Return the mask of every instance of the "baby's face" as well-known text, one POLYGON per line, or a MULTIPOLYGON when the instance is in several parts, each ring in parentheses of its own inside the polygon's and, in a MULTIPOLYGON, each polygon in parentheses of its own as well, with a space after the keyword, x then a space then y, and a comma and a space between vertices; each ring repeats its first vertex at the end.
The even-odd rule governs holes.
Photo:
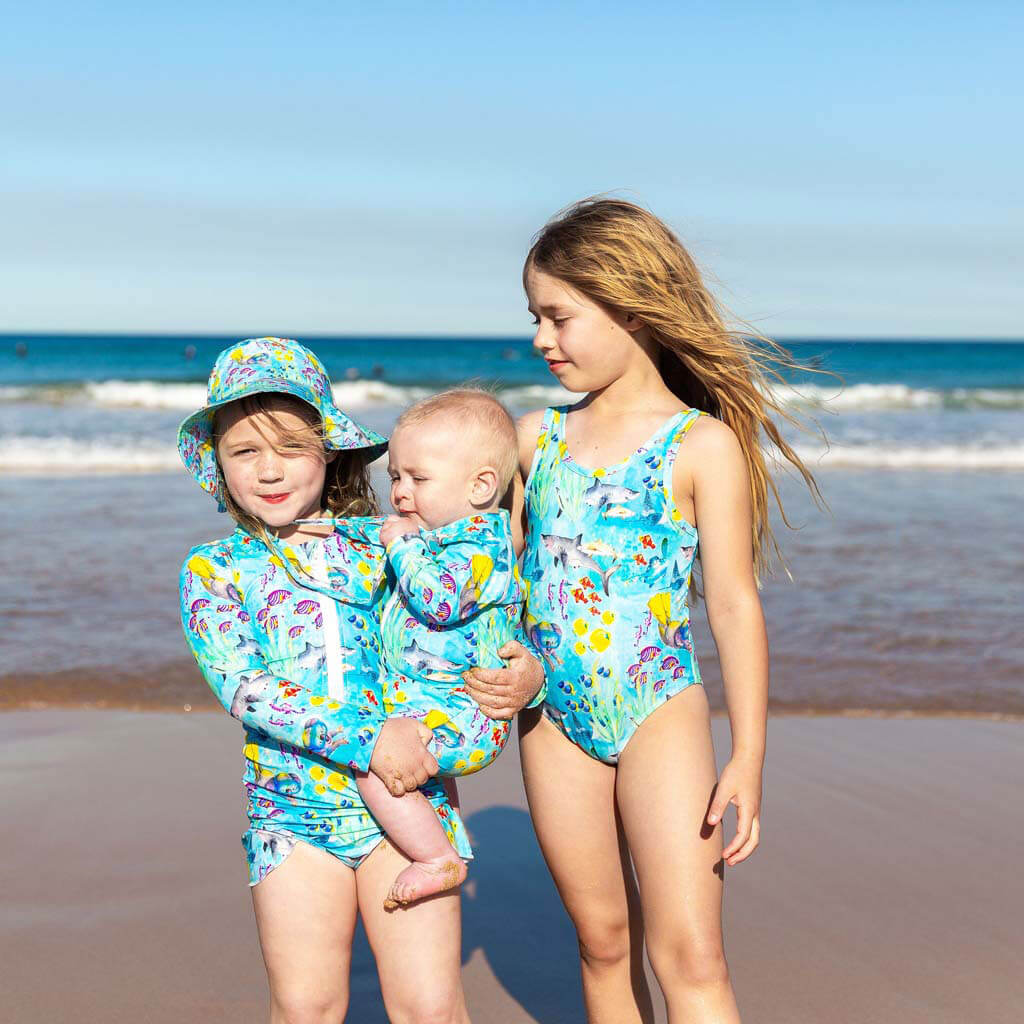
POLYGON ((471 500, 473 480, 479 463, 479 452, 474 455, 471 438, 460 434, 456 426, 441 420, 429 420, 397 429, 390 438, 388 471, 391 481, 391 501, 397 512, 420 520, 427 529, 434 529, 471 515, 477 511, 471 500))

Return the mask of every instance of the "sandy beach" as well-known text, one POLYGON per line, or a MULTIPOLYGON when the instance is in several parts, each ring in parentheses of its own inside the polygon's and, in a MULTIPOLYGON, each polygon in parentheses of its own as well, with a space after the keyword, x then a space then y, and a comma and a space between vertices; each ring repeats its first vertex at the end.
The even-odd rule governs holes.
MULTIPOLYGON (((1024 757, 1020 722, 962 718, 798 717, 771 718, 761 848, 746 864, 727 870, 725 908, 727 951, 744 1020, 753 1024, 818 1024, 822 1022, 964 1024, 1018 1021, 1024 994, 1019 958, 1024 944, 1024 895, 1014 854, 1024 839, 1024 822, 1017 812, 1024 757)), ((240 1022, 266 1019, 266 989, 238 837, 243 827, 239 727, 224 714, 50 710, 0 714, 0 781, 6 826, 0 868, 5 883, 0 931, 2 1020, 14 1022, 240 1022)), ((462 784, 464 810, 478 853, 464 897, 464 974, 473 1020, 493 1024, 571 1024, 582 1019, 573 936, 539 854, 526 811, 514 748, 493 767, 462 784)), ((350 1022, 383 1023, 373 961, 360 934, 354 961, 350 1022)), ((714 718, 719 764, 728 752, 728 719, 714 718)))

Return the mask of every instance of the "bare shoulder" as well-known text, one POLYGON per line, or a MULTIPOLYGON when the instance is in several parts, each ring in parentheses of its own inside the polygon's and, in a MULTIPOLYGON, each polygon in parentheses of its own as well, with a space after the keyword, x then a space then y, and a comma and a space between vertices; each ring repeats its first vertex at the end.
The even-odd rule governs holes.
POLYGON ((697 449, 704 455, 712 455, 727 456, 731 454, 742 454, 740 443, 732 429, 722 421, 710 415, 699 416, 689 432, 685 447, 697 449))
POLYGON ((540 409, 526 413, 517 419, 516 424, 518 440, 520 463, 524 476, 528 474, 537 442, 547 409, 540 409))
POLYGON ((687 477, 691 480, 707 475, 719 479, 726 475, 737 474, 745 478, 747 472, 745 455, 739 440, 734 432, 727 424, 711 416, 700 416, 689 430, 685 442, 681 445, 675 467, 675 482, 678 487, 687 477))

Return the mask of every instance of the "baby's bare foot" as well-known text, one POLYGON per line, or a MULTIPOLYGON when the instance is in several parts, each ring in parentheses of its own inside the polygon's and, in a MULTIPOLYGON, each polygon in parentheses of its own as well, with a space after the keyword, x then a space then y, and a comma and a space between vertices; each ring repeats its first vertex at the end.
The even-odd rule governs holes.
POLYGON ((455 853, 428 861, 413 862, 398 875, 384 903, 385 909, 393 909, 399 906, 404 906, 426 897, 458 887, 467 875, 466 865, 455 853))

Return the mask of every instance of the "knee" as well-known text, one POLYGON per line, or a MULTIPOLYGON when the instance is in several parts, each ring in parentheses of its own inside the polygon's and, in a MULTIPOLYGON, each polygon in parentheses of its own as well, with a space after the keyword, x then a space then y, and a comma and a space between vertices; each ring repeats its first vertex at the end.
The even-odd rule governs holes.
POLYGON ((666 938, 654 938, 648 934, 647 939, 648 954, 653 970, 664 988, 683 985, 689 988, 713 988, 729 984, 729 970, 721 943, 682 935, 677 935, 666 938))
POLYGON ((618 966, 629 959, 631 952, 631 941, 629 923, 627 919, 619 921, 606 921, 599 924, 592 923, 577 929, 580 956, 583 963, 592 969, 608 968, 618 966))
POLYGON ((271 1024, 343 1024, 349 999, 347 993, 313 993, 296 989, 292 991, 274 991, 271 995, 271 1024))
POLYGON ((460 1000, 457 993, 453 992, 434 994, 428 992, 418 993, 414 998, 403 1001, 402 1005, 395 1005, 395 999, 385 999, 387 1013, 392 1024, 457 1024, 465 1019, 459 1008, 460 1000))

